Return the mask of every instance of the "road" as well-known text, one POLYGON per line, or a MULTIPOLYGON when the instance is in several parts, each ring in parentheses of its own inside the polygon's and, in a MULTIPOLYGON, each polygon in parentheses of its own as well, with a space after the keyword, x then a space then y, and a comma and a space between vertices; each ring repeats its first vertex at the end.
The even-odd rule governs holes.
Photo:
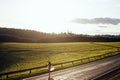
MULTIPOLYGON (((95 77, 100 75, 111 70, 116 67, 120 65, 120 55, 115 55, 117 56, 110 57, 100 60, 96 61, 81 65, 65 69, 57 71, 55 71, 51 73, 51 78, 52 76, 53 80, 91 80, 95 77)), ((48 80, 48 73, 45 74, 36 76, 23 79, 24 80, 48 80)))

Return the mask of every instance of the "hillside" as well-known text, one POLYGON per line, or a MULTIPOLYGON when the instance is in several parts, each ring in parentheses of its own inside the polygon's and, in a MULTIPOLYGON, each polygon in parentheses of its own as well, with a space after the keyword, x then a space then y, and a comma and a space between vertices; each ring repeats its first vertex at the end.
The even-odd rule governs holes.
POLYGON ((0 28, 0 42, 105 42, 116 41, 120 41, 120 35, 96 35, 94 36, 90 35, 74 34, 69 32, 67 33, 62 33, 58 34, 52 33, 45 33, 32 30, 19 29, 7 28, 0 28))
MULTIPOLYGON (((4 43, 4 41, 9 41, 7 42, 12 41, 20 41, 18 40, 23 41, 25 40, 25 42, 28 41, 36 41, 36 39, 40 39, 40 38, 45 36, 47 34, 44 33, 31 30, 18 29, 8 28, 0 28, 0 37, 4 43)), ((1 40, 0 39, 0 41, 1 41, 1 40)))

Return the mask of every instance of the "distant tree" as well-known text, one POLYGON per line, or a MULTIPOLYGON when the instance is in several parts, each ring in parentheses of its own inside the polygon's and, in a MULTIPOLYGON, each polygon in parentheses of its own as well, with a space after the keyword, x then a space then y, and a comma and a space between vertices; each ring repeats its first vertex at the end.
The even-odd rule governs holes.
POLYGON ((87 35, 79 34, 75 34, 71 32, 63 32, 59 34, 53 33, 45 33, 32 30, 17 29, 9 28, 0 28, 0 42, 108 42, 112 41, 110 42, 115 41, 113 42, 118 41, 120 41, 120 35, 87 35))

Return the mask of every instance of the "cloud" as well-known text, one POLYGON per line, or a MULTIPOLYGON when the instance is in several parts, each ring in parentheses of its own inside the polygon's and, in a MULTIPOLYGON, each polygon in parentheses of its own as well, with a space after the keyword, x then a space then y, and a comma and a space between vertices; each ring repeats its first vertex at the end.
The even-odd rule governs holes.
POLYGON ((107 24, 118 25, 120 23, 120 19, 116 18, 99 18, 87 19, 83 18, 85 19, 78 18, 71 21, 74 22, 82 24, 107 24))
POLYGON ((99 26, 97 27, 103 28, 107 28, 109 26, 99 26))

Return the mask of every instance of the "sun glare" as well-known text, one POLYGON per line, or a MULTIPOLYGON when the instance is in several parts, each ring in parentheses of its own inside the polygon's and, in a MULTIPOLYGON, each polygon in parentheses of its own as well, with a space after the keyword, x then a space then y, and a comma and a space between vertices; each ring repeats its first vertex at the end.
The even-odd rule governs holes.
MULTIPOLYGON (((113 2, 113 0, 99 0, 101 1, 95 0, 92 1, 88 0, 23 0, 17 1, 19 0, 13 0, 9 1, 7 0, 3 0, 5 1, 0 1, 0 18, 1 16, 0 22, 0 26, 2 27, 19 28, 26 29, 30 29, 49 33, 56 32, 56 33, 65 32, 69 30, 75 33, 95 34, 96 34, 96 31, 99 31, 97 26, 93 24, 80 24, 72 22, 71 21, 77 18, 86 18, 86 19, 106 17, 120 18, 120 16, 119 5, 117 1, 113 2), (116 5, 118 6, 113 6, 116 5), (108 3, 109 1, 109 5, 108 3)), ((117 30, 119 25, 115 25, 117 30)), ((107 32, 107 30, 103 31, 106 32, 107 32)), ((113 34, 115 31, 114 29, 113 34)), ((104 27, 104 24, 103 25, 104 27)))

